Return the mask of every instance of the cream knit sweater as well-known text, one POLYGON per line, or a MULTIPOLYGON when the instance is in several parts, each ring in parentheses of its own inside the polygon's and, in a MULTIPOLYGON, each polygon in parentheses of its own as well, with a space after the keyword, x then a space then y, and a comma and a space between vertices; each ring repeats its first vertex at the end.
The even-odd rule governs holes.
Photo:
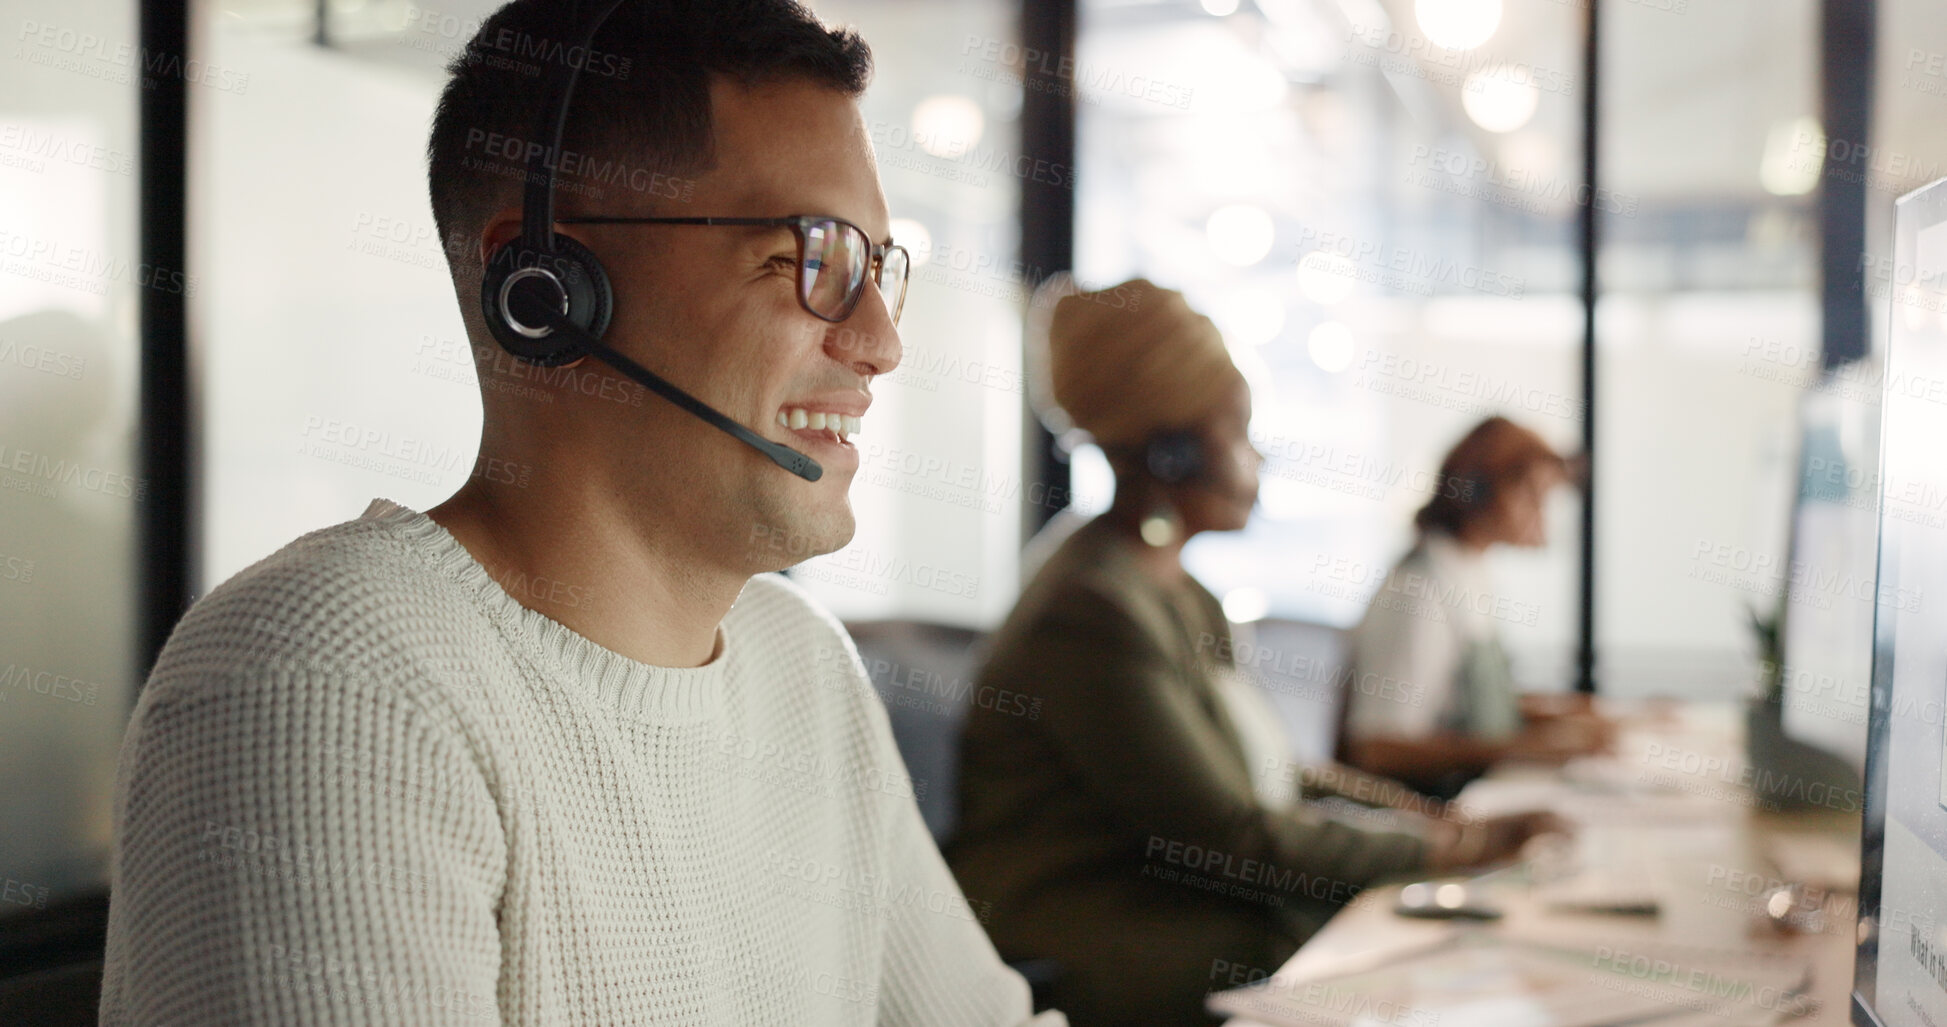
POLYGON ((934 847, 913 800, 929 782, 909 780, 851 642, 835 620, 779 575, 753 577, 721 626, 718 658, 693 670, 647 666, 601 647, 510 597, 509 589, 565 603, 605 599, 561 583, 494 580, 449 533, 422 513, 377 499, 360 518, 303 536, 199 600, 174 631, 143 691, 121 752, 115 808, 117 844, 101 1010, 103 1024, 1016 1024, 1030 1017, 1026 984, 1003 964, 934 847))

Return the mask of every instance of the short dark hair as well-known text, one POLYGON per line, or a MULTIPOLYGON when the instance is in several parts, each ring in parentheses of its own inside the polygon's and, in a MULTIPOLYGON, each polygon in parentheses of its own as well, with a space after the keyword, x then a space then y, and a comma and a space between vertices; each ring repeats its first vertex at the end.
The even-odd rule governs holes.
POLYGON ((435 112, 428 148, 429 189, 435 224, 450 258, 473 254, 473 240, 492 213, 522 195, 527 148, 550 144, 536 137, 548 89, 564 61, 581 65, 563 140, 557 192, 652 191, 659 195, 680 196, 681 177, 713 167, 710 76, 725 75, 746 85, 795 76, 855 97, 863 92, 873 71, 869 47, 855 31, 828 28, 796 0, 623 0, 584 51, 577 45, 597 4, 572 0, 514 0, 491 15, 447 69, 450 76, 435 112))

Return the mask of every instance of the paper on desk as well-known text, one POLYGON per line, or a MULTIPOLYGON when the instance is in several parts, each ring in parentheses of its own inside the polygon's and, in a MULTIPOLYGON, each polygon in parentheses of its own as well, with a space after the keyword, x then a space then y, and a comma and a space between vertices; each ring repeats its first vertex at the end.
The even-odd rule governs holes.
POLYGON ((1638 945, 1625 954, 1601 945, 1569 946, 1485 931, 1473 932, 1382 967, 1310 979, 1279 976, 1254 987, 1211 995, 1207 1005, 1212 1011, 1290 1027, 1370 1027, 1377 1024, 1436 1023, 1444 1027, 1586 1027, 1625 1022, 1654 1023, 1707 1016, 1713 1025, 1774 1022, 1799 1006, 1810 976, 1803 962, 1745 956, 1739 953, 1638 945))

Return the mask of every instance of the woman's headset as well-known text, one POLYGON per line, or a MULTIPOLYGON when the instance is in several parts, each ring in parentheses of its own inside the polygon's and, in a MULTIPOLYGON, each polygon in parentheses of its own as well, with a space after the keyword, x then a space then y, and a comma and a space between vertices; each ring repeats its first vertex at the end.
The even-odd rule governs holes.
POLYGON ((1179 484, 1199 478, 1208 468, 1202 438, 1193 429, 1173 429, 1152 437, 1144 448, 1144 464, 1151 475, 1164 484, 1179 484))

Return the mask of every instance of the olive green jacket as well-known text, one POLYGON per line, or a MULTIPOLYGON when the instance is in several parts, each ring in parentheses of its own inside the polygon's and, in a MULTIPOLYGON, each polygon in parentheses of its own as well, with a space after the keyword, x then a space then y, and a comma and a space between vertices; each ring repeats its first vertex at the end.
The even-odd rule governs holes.
POLYGON ((1164 968, 1128 965, 1145 932, 1161 934, 1148 949, 1157 961, 1180 961, 1185 974, 1264 942, 1256 958, 1276 959, 1314 931, 1356 890, 1382 876, 1421 868, 1427 845, 1419 830, 1329 814, 1301 804, 1282 811, 1259 803, 1244 750, 1211 676, 1230 656, 1228 626, 1217 599, 1187 576, 1175 587, 1161 585, 1137 565, 1133 548, 1100 519, 1080 528, 1048 559, 994 638, 978 683, 1028 696, 1027 708, 974 709, 963 737, 960 778, 961 821, 946 853, 965 894, 987 912, 988 932, 1007 959, 1054 958, 1071 974, 1097 958, 1120 961, 1099 973, 1142 974, 1164 968), (1194 951, 1199 938, 1234 949, 1224 954, 1194 951), (1120 936, 1113 957, 1100 941, 1120 936))

